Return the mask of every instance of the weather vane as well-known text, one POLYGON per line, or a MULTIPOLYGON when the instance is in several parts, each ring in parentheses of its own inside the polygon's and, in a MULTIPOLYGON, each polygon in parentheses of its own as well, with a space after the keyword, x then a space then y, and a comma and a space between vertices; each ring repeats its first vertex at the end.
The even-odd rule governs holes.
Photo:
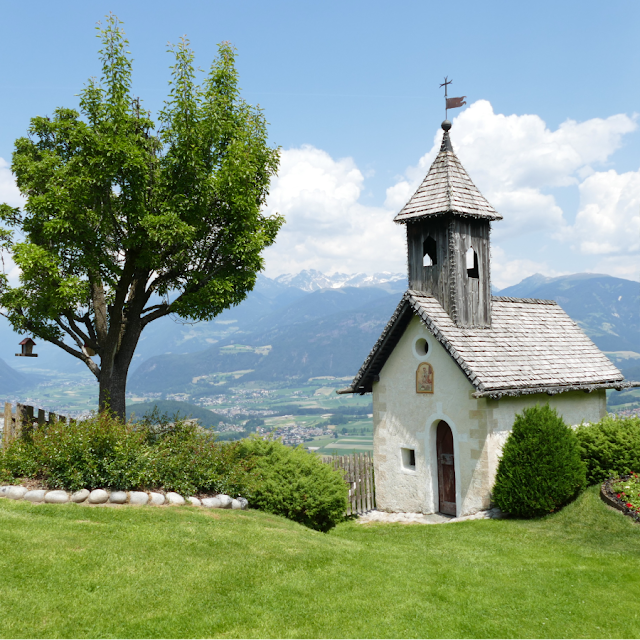
POLYGON ((450 80, 445 76, 444 82, 440 84, 440 88, 445 87, 445 120, 448 120, 448 110, 461 107, 466 104, 465 100, 466 96, 458 97, 448 98, 447 91, 448 85, 452 84, 452 80, 450 80))

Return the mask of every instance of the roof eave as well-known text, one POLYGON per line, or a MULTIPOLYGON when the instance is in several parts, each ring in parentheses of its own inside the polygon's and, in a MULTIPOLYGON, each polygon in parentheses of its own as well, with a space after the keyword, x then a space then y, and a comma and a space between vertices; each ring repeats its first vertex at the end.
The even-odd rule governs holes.
POLYGON ((515 397, 523 395, 543 394, 544 393, 551 396, 570 391, 583 391, 587 393, 602 389, 612 389, 619 390, 635 387, 640 387, 640 382, 627 381, 623 380, 618 380, 594 384, 582 384, 553 386, 553 385, 529 387, 516 387, 496 389, 487 389, 479 390, 471 395, 475 398, 482 398, 499 399, 503 397, 515 397))
POLYGON ((424 213, 426 214, 416 214, 404 215, 400 213, 396 215, 393 221, 399 224, 430 218, 434 218, 444 216, 448 214, 453 214, 465 218, 473 218, 483 220, 493 221, 502 220, 503 216, 497 213, 495 214, 480 214, 465 212, 454 210, 447 210, 447 211, 424 213))

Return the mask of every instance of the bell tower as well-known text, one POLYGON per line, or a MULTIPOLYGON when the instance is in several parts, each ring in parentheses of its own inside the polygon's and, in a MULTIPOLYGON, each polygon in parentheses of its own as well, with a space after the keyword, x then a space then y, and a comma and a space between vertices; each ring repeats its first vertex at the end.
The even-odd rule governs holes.
POLYGON ((440 150, 421 185, 409 201, 393 220, 406 225, 407 235, 409 288, 435 297, 456 324, 461 327, 489 327, 491 323, 490 252, 490 222, 503 218, 488 202, 473 183, 453 151, 449 135, 451 123, 447 119, 441 124, 444 132, 440 150))

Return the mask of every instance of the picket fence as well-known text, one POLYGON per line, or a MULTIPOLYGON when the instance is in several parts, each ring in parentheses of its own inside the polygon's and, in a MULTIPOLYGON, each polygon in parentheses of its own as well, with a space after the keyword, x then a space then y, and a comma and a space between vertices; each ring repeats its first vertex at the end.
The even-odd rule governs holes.
POLYGON ((349 497, 346 515, 363 514, 376 508, 373 459, 371 455, 359 453, 348 455, 322 456, 323 462, 332 465, 334 469, 339 469, 343 470, 345 480, 349 487, 349 497))
POLYGON ((67 417, 56 414, 52 412, 47 413, 42 409, 35 409, 33 406, 17 403, 14 411, 12 403, 4 403, 4 412, 1 414, 3 429, 1 442, 5 447, 18 438, 23 431, 34 428, 39 425, 52 422, 56 420, 63 422, 71 421, 67 417))

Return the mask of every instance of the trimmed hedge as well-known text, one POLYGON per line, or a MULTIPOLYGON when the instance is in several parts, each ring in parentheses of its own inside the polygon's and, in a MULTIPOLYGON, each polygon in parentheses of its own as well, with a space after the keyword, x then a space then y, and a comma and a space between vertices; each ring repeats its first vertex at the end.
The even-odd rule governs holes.
POLYGON ((261 510, 285 517, 320 531, 327 531, 343 520, 347 505, 348 489, 341 472, 335 470, 329 465, 324 463, 316 456, 299 447, 293 448, 283 445, 280 441, 266 440, 253 437, 240 442, 238 455, 250 461, 255 482, 252 498, 252 505, 261 510))
POLYGON ((576 434, 579 444, 581 456, 587 467, 587 480, 589 484, 596 484, 602 482, 610 477, 626 475, 640 471, 640 417, 621 418, 609 415, 602 419, 599 423, 579 426, 576 430, 576 434))
POLYGON ((517 516, 528 518, 542 516, 557 510, 574 498, 586 486, 585 466, 581 458, 577 439, 571 428, 567 426, 555 410, 546 405, 529 408, 517 415, 511 432, 506 442, 499 463, 492 497, 501 510, 517 516))

